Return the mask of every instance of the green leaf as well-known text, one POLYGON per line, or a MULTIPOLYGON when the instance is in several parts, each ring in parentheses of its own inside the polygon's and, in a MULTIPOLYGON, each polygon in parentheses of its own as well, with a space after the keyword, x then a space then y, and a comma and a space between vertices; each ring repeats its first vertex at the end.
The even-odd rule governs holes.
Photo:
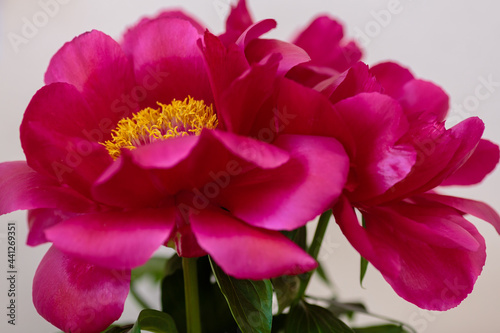
POLYGON ((130 333, 141 333, 141 330, 144 330, 155 333, 178 333, 175 323, 172 317, 166 313, 159 311, 151 309, 146 309, 141 312, 137 320, 130 331, 130 333))
POLYGON ((285 333, 302 333, 306 332, 311 333, 353 333, 354 331, 346 325, 346 324, 336 317, 328 310, 322 307, 304 302, 300 302, 296 306, 292 308, 287 318, 285 333))
POLYGON ((219 286, 226 299, 233 316, 239 327, 243 333, 270 333, 272 324, 272 300, 273 290, 270 280, 265 280, 257 281, 236 279, 227 275, 210 259, 213 271, 219 286))
POLYGON ((400 325, 395 325, 387 324, 389 325, 384 325, 376 326, 361 328, 355 328, 353 329, 355 333, 405 333, 409 332, 407 331, 400 325))
POLYGON ((367 313, 367 310, 363 303, 342 303, 335 301, 331 301, 328 307, 328 310, 333 313, 336 317, 338 317, 342 315, 346 315, 349 319, 353 319, 354 315, 359 312, 363 313, 367 313))
POLYGON ((271 280, 277 297, 278 305, 278 312, 281 313, 288 307, 292 305, 298 293, 300 285, 300 280, 298 276, 292 276, 284 275, 271 280))
MULTIPOLYGON (((133 324, 129 324, 131 325, 119 326, 113 325, 109 327, 102 333, 129 333, 131 329, 133 326, 133 324)), ((62 331, 61 333, 63 333, 62 331)))

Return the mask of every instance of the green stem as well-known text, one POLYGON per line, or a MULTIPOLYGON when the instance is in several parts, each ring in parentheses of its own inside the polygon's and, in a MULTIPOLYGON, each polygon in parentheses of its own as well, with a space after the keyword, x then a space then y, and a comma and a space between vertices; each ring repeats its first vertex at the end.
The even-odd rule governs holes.
MULTIPOLYGON (((328 210, 321 215, 318 222, 313 240, 308 250, 309 255, 315 259, 317 259, 329 221, 332 214, 332 210, 328 210)), ((300 282, 300 286, 294 304, 297 304, 304 296, 306 289, 315 270, 313 270, 304 274, 300 282)))
POLYGON ((200 318, 199 297, 198 289, 197 268, 197 258, 186 258, 182 257, 182 263, 184 279, 184 284, 186 307, 187 333, 201 333, 201 323, 200 318))

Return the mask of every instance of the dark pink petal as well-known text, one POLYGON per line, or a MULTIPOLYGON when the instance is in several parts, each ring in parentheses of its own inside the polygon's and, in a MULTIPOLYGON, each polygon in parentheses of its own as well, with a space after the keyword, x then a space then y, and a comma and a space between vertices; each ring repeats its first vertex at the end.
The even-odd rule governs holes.
MULTIPOLYGON (((65 82, 75 86, 90 106, 87 113, 94 115, 93 132, 88 129, 90 134, 99 131, 96 135, 103 136, 104 140, 108 140, 112 127, 123 115, 122 108, 127 105, 124 101, 124 95, 131 94, 135 84, 132 65, 126 57, 119 44, 110 37, 101 32, 95 30, 79 36, 67 43, 53 56, 45 76, 46 85, 56 82, 65 82), (103 129, 99 125, 105 125, 103 129)), ((134 111, 130 107, 129 112, 134 111)))
POLYGON ((160 19, 180 19, 188 21, 200 34, 204 33, 207 28, 196 19, 191 16, 191 14, 187 14, 180 10, 168 10, 163 12, 151 18, 146 17, 139 21, 133 28, 136 29, 139 25, 151 23, 149 22, 160 19))
POLYGON ((271 39, 256 39, 251 42, 248 45, 245 49, 245 54, 250 63, 258 63, 274 54, 279 54, 283 57, 279 65, 277 73, 279 75, 284 75, 293 67, 301 63, 307 62, 311 60, 307 52, 295 45, 287 42, 271 39))
POLYGON ((343 99, 355 96, 357 94, 364 92, 382 92, 382 88, 369 71, 368 66, 362 62, 358 62, 349 69, 344 79, 331 94, 329 100, 334 104, 343 99))
POLYGON ((317 264, 315 260, 278 231, 270 231, 252 227, 232 217, 221 210, 204 209, 190 217, 192 229, 200 246, 207 251, 214 260, 227 274, 240 279, 253 279, 257 280, 275 277, 283 275, 292 275, 304 273, 315 268, 317 264))
POLYGON ((342 191, 346 182, 349 165, 349 161, 342 146, 334 138, 290 135, 282 135, 273 144, 291 153, 291 158, 289 162, 278 168, 271 170, 256 169, 237 177, 229 183, 227 188, 222 190, 222 199, 218 202, 236 217, 254 226, 275 230, 292 230, 304 225, 332 206, 342 191))
POLYGON ((380 83, 384 89, 384 93, 390 96, 395 98, 399 98, 401 94, 401 90, 406 83, 414 79, 413 74, 407 69, 396 63, 390 62, 385 62, 371 67, 370 71, 376 78, 380 83))
POLYGON ((448 206, 458 210, 464 213, 469 214, 488 222, 494 226, 496 230, 500 233, 500 217, 498 213, 490 206, 482 202, 477 201, 473 200, 450 196, 441 195, 433 193, 424 193, 419 195, 416 197, 424 199, 431 202, 437 202, 448 206))
POLYGON ((187 20, 169 17, 164 17, 140 24, 128 30, 124 37, 123 48, 126 54, 133 60, 136 79, 138 83, 148 83, 148 87, 141 89, 139 101, 141 105, 154 106, 156 102, 169 103, 174 99, 182 100, 189 96, 199 100, 204 100, 207 105, 212 104, 213 100, 203 58, 197 44, 201 36, 195 27, 187 20))
POLYGON ((317 91, 303 86, 289 79, 285 79, 280 82, 279 93, 277 103, 276 126, 276 131, 282 134, 317 135, 318 136, 330 136, 334 137, 342 143, 349 154, 354 155, 355 151, 354 140, 351 133, 340 114, 334 109, 328 99, 317 91))
POLYGON ((46 237, 60 250, 93 264, 109 268, 130 269, 144 264, 159 247, 169 238, 175 222, 175 207, 170 208, 137 210, 125 212, 109 212, 76 216, 45 230, 46 237))
POLYGON ((99 124, 102 119, 97 110, 92 110, 83 97, 74 86, 66 83, 54 83, 40 89, 32 99, 25 113, 21 128, 21 141, 27 160, 28 165, 37 171, 54 178, 62 183, 66 183, 86 195, 90 185, 112 161, 104 146, 100 145, 97 141, 103 138, 102 132, 99 132, 99 124), (102 134, 95 135, 95 131, 102 134))
POLYGON ((38 209, 33 209, 28 211, 28 221, 29 231, 27 239, 27 245, 32 246, 36 246, 49 241, 45 235, 45 230, 70 218, 80 214, 65 212, 57 209, 45 208, 40 208, 38 209))
POLYGON ((324 66, 332 68, 339 72, 343 72, 360 60, 362 53, 360 49, 353 42, 347 43, 343 40, 343 29, 341 24, 334 20, 326 16, 319 16, 295 39, 294 43, 305 50, 310 56, 313 63, 320 66, 324 66))
POLYGON ((23 161, 0 163, 0 214, 5 214, 17 210, 21 210, 41 208, 58 208, 75 212, 81 212, 90 211, 95 208, 95 204, 70 188, 61 186, 53 179, 44 176, 36 172, 32 169, 23 161))
MULTIPOLYGON (((366 230, 375 246, 382 244, 390 249, 392 256, 399 257, 401 268, 398 276, 384 276, 396 292, 403 298, 422 308, 430 310, 447 310, 456 306, 472 291, 475 282, 480 273, 485 262, 486 257, 484 240, 474 226, 453 209, 438 205, 414 205, 401 203, 385 208, 373 208, 363 213, 366 223, 366 230)), ((384 265, 384 257, 366 258, 377 268, 384 265)))
POLYGON ((350 158, 353 169, 350 181, 355 189, 349 196, 352 201, 359 201, 381 194, 406 177, 415 162, 416 154, 411 145, 396 143, 408 130, 409 125, 405 116, 397 101, 385 95, 377 93, 362 93, 352 97, 338 102, 334 107, 341 116, 355 141, 355 155, 350 158))
POLYGON ((287 152, 272 145, 246 137, 237 136, 228 132, 205 130, 198 136, 178 137, 144 146, 129 152, 124 151, 122 156, 99 180, 93 188, 93 196, 100 201, 112 205, 122 207, 133 207, 159 205, 164 201, 170 200, 172 196, 184 190, 191 192, 195 190, 204 192, 215 187, 219 188, 218 182, 225 184, 227 180, 249 169, 257 168, 276 168, 288 161, 289 157, 287 152))
POLYGON ((471 185, 479 183, 490 173, 494 170, 499 161, 499 156, 500 154, 498 145, 487 140, 481 139, 473 153, 465 163, 454 173, 453 173, 440 184, 445 186, 450 185, 471 185))
POLYGON ((231 11, 226 21, 226 28, 224 33, 219 37, 223 42, 227 46, 235 42, 244 31, 253 24, 253 20, 247 8, 246 1, 244 0, 239 0, 235 7, 233 4, 231 7, 231 11))
POLYGON ((235 43, 244 50, 250 42, 258 38, 264 34, 275 28, 276 28, 277 24, 275 20, 271 19, 267 19, 258 22, 247 28, 241 35, 235 43))
POLYGON ((419 80, 411 80, 403 86, 398 99, 406 113, 407 117, 411 120, 424 116, 433 118, 437 122, 443 121, 446 117, 449 107, 449 97, 440 87, 430 82, 419 80))
POLYGON ((414 205, 402 203, 386 207, 374 207, 363 211, 367 228, 360 226, 355 214, 345 198, 334 209, 335 217, 343 232, 357 251, 377 268, 400 296, 422 308, 432 310, 446 310, 456 306, 470 293, 477 278, 481 271, 485 261, 485 249, 484 240, 474 227, 454 210, 440 205, 414 205))
POLYGON ((64 254, 52 246, 45 255, 37 269, 33 283, 33 302, 39 314, 64 332, 79 332, 98 333, 103 331, 122 315, 124 303, 129 291, 130 275, 130 270, 111 270, 92 265, 88 263, 64 254))

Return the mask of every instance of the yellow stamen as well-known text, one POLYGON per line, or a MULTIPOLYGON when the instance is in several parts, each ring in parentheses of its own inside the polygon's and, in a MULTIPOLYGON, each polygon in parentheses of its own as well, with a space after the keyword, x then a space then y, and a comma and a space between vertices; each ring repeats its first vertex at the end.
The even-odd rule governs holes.
POLYGON ((112 139, 100 144, 105 146, 112 158, 116 159, 120 156, 122 147, 132 150, 139 146, 148 144, 157 141, 180 136, 195 135, 199 135, 204 128, 213 129, 217 127, 218 123, 217 117, 214 113, 212 105, 208 106, 201 100, 196 100, 189 96, 184 101, 174 100, 168 105, 158 103, 159 109, 147 108, 135 114, 130 118, 121 119, 118 123, 116 128, 111 133, 112 139))

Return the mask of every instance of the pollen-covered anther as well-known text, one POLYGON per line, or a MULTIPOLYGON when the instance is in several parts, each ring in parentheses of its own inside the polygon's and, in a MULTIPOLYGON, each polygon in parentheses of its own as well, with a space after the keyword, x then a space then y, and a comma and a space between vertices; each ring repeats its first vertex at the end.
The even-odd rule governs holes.
POLYGON ((203 100, 196 100, 189 96, 182 101, 175 99, 168 105, 157 102, 159 108, 155 109, 149 107, 140 111, 129 118, 121 119, 111 134, 112 139, 100 144, 105 146, 112 158, 116 159, 120 156, 122 148, 133 150, 140 146, 154 142, 180 136, 195 135, 199 135, 204 128, 209 129, 213 129, 217 127, 218 123, 217 117, 213 110, 212 105, 207 106, 203 100))

